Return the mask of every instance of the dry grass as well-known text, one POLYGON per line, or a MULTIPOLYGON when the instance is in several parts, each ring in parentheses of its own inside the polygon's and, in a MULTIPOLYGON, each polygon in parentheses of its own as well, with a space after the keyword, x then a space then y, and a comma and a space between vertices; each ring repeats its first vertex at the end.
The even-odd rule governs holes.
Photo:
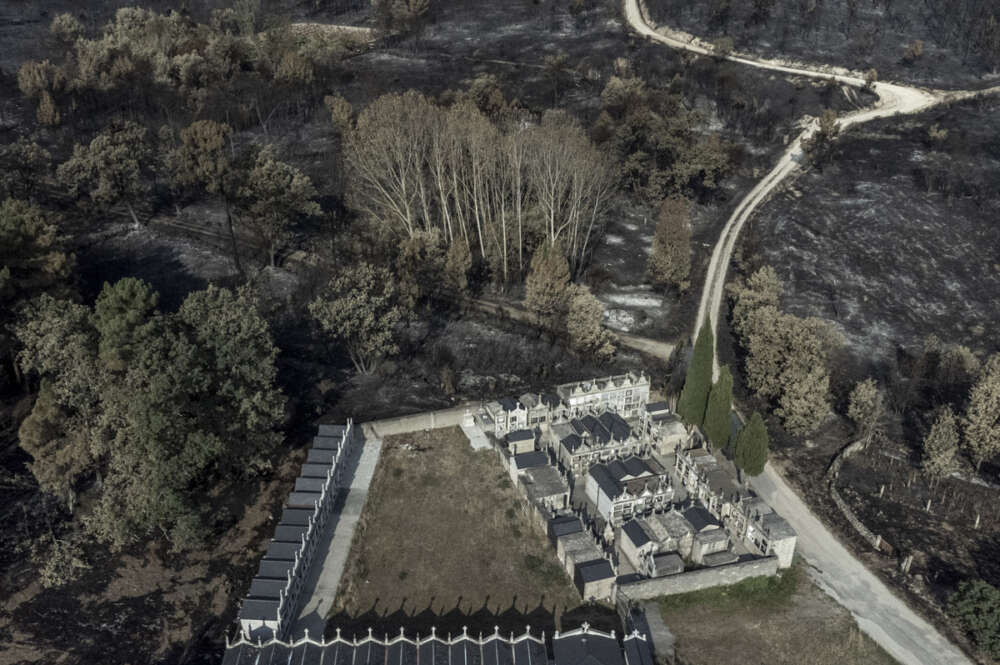
POLYGON ((739 662, 746 665, 803 665, 896 665, 896 661, 859 630, 849 613, 810 581, 803 568, 797 565, 778 578, 748 580, 736 585, 660 599, 660 609, 665 622, 677 638, 677 663, 685 665, 732 665, 735 654, 740 654, 739 662))
MULTIPOLYGON (((458 631, 466 624, 471 633, 492 632, 494 625, 521 633, 527 623, 535 630, 551 630, 562 613, 580 604, 580 598, 545 537, 533 530, 507 474, 491 451, 474 452, 458 427, 387 437, 338 593, 337 607, 328 624, 328 632, 339 626, 346 634, 365 632, 370 625, 378 632, 398 633, 400 627, 425 634, 433 624, 439 632, 458 631)), ((600 608, 586 608, 573 612, 577 615, 608 613, 600 608)))

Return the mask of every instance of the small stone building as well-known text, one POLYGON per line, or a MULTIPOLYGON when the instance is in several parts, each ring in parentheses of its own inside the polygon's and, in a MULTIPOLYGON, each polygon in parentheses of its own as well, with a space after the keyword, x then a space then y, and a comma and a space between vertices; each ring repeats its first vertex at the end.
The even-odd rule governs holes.
POLYGON ((584 601, 605 600, 613 599, 614 594, 616 575, 609 561, 601 559, 577 564, 574 575, 574 583, 584 601))
POLYGON ((580 531, 561 536, 556 540, 557 557, 570 577, 574 579, 577 565, 586 562, 604 559, 604 553, 589 532, 580 531))

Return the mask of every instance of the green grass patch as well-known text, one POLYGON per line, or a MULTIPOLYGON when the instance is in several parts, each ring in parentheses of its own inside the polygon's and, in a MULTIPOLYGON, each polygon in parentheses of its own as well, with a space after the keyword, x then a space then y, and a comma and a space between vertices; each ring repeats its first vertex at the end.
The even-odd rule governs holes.
POLYGON ((778 608, 786 606, 799 587, 804 572, 797 563, 777 576, 766 576, 750 578, 732 585, 722 586, 681 594, 666 596, 656 599, 662 612, 682 609, 698 606, 708 607, 722 611, 733 612, 743 611, 748 608, 778 608))

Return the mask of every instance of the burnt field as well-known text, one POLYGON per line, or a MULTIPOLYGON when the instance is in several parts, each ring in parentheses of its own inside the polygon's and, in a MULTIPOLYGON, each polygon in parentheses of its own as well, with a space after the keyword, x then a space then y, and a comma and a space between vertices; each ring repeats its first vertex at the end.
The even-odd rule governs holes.
POLYGON ((763 262, 775 266, 785 285, 784 304, 794 314, 825 317, 844 334, 849 352, 868 366, 886 365, 898 347, 912 348, 929 334, 985 354, 997 350, 997 339, 992 330, 1000 315, 1000 227, 996 225, 1000 196, 994 184, 1000 171, 1000 121, 997 102, 971 102, 909 118, 882 120, 851 131, 839 141, 836 157, 821 172, 813 170, 803 174, 762 207, 744 242, 758 248, 763 262))
POLYGON ((1000 53, 986 45, 990 38, 983 32, 991 11, 996 16, 996 5, 975 0, 924 3, 919 0, 891 0, 887 2, 800 2, 793 0, 777 0, 767 15, 754 8, 769 3, 699 2, 688 0, 647 0, 650 18, 659 25, 681 30, 710 41, 730 37, 736 50, 766 58, 781 59, 816 65, 840 66, 859 71, 875 68, 881 80, 894 80, 947 89, 980 87, 997 78, 996 70, 1000 53))

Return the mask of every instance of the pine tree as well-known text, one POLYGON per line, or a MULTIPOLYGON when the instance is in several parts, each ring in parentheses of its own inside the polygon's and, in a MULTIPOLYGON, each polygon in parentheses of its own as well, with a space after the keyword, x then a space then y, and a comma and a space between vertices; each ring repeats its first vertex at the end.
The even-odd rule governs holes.
POLYGON ((709 396, 704 421, 704 432, 714 446, 719 449, 726 447, 729 443, 733 380, 729 367, 724 365, 720 369, 719 380, 713 384, 709 396))
POLYGON ((525 292, 524 303, 527 308, 535 313, 544 324, 553 325, 558 317, 566 312, 569 296, 570 271, 568 262, 558 247, 550 244, 537 248, 532 258, 530 272, 525 281, 525 292))
POLYGON ((941 410, 923 442, 922 466, 930 474, 937 477, 944 477, 956 470, 958 465, 956 457, 959 441, 958 421, 950 406, 945 406, 941 410))
POLYGON ((856 384, 849 397, 848 417, 855 423, 859 435, 869 441, 872 436, 878 429, 885 411, 883 398, 874 379, 869 378, 856 384))
POLYGON ((705 323, 700 330, 695 344, 691 361, 688 367, 684 386, 677 404, 677 412, 687 424, 701 426, 703 422, 711 385, 714 348, 714 340, 712 331, 709 325, 705 323))
POLYGON ((769 453, 769 438, 766 426, 759 412, 755 412, 748 423, 740 430, 735 439, 733 447, 733 459, 736 466, 750 476, 756 476, 763 472, 769 453))
POLYGON ((681 198, 667 198, 661 205, 651 252, 647 264, 647 274, 654 285, 676 287, 683 292, 689 285, 691 242, 691 230, 689 220, 691 204, 688 200, 681 198))
POLYGON ((970 394, 969 404, 964 422, 965 444, 977 470, 983 462, 989 460, 1000 451, 1000 354, 994 354, 988 360, 970 394))
POLYGON ((592 355, 602 362, 614 355, 615 348, 611 334, 602 325, 604 306, 590 291, 586 286, 576 286, 570 299, 566 322, 567 333, 572 346, 580 352, 592 355))

